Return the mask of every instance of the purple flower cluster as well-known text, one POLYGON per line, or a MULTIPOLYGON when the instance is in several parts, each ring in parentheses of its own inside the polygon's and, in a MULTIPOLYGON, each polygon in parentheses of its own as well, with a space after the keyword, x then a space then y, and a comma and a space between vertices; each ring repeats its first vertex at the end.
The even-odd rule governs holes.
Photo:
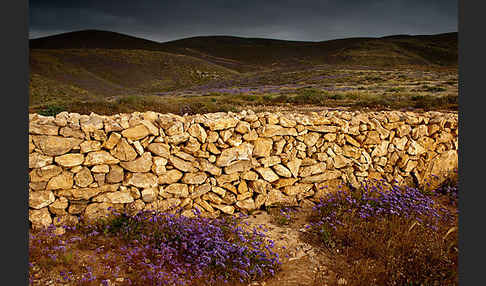
POLYGON ((349 191, 341 189, 334 193, 328 193, 314 208, 320 220, 313 225, 321 229, 324 227, 331 227, 335 230, 338 225, 343 225, 342 219, 344 215, 352 213, 364 220, 381 217, 398 216, 408 219, 414 219, 433 229, 437 228, 437 222, 442 219, 448 220, 452 218, 448 210, 442 207, 437 206, 433 198, 429 196, 419 189, 407 186, 403 187, 393 184, 389 184, 382 180, 374 180, 363 183, 361 189, 353 191, 349 191))
MULTIPOLYGON (((225 217, 214 219, 201 217, 189 218, 178 213, 174 214, 144 211, 134 215, 112 211, 111 215, 95 224, 81 222, 76 229, 77 232, 68 239, 54 234, 52 227, 30 236, 29 250, 50 258, 53 263, 60 263, 59 258, 76 245, 88 241, 95 241, 99 238, 110 236, 122 242, 115 253, 106 253, 102 245, 95 249, 96 254, 90 259, 99 272, 104 271, 103 275, 97 275, 89 264, 83 273, 77 273, 81 283, 99 282, 106 283, 107 275, 111 275, 116 279, 121 271, 136 273, 136 285, 187 285, 199 280, 210 285, 235 281, 245 282, 262 278, 272 275, 278 270, 280 263, 278 254, 273 251, 274 245, 259 228, 250 229, 241 224, 241 219, 234 217, 225 217)), ((63 281, 74 280, 71 272, 63 271, 60 275, 63 281)), ((127 283, 131 283, 130 279, 126 278, 127 283)), ((37 262, 31 258, 32 264, 37 262)))
POLYGON ((210 283, 214 283, 236 278, 242 281, 261 278, 273 272, 279 263, 277 253, 272 251, 273 245, 265 240, 265 235, 257 230, 247 231, 242 228, 234 218, 226 218, 212 219, 200 217, 190 218, 174 214, 147 212, 141 212, 134 216, 119 214, 128 222, 113 232, 132 238, 137 238, 129 243, 130 251, 125 252, 127 264, 135 268, 133 257, 143 257, 149 261, 142 262, 144 267, 146 283, 160 283, 158 285, 163 285, 169 282, 184 285, 184 281, 198 280, 202 279, 210 283))

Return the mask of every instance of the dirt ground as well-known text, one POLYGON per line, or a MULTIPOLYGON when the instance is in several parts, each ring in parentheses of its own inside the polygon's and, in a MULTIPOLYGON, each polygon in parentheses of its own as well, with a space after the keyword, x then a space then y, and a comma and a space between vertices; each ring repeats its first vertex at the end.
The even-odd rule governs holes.
POLYGON ((259 211, 244 219, 244 222, 248 222, 249 227, 260 225, 264 225, 267 230, 266 234, 268 238, 273 240, 275 244, 274 250, 278 252, 282 262, 281 269, 275 276, 264 281, 250 283, 251 286, 291 286, 310 285, 315 286, 336 285, 338 277, 327 268, 332 263, 326 250, 309 244, 305 238, 306 226, 308 223, 306 219, 310 212, 310 210, 301 209, 297 212, 292 214, 292 221, 287 225, 283 225, 276 222, 272 215, 264 211, 259 211))

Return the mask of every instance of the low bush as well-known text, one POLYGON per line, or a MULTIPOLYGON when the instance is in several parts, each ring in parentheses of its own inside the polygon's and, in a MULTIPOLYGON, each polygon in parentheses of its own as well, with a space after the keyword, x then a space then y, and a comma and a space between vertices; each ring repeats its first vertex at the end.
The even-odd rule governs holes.
POLYGON ((457 200, 457 187, 444 188, 429 195, 415 188, 386 184, 382 181, 373 181, 364 185, 361 190, 332 192, 325 196, 315 208, 311 221, 311 232, 316 242, 327 247, 333 253, 334 261, 331 268, 350 285, 457 285, 458 242, 457 235, 457 213, 451 208, 437 203, 444 194, 455 194, 457 200))
POLYGON ((46 107, 39 111, 38 110, 38 114, 45 116, 55 116, 59 113, 66 110, 64 106, 58 105, 47 105, 46 107))
POLYGON ((273 251, 273 241, 267 239, 264 233, 256 229, 250 230, 244 228, 237 217, 224 217, 216 219, 205 218, 200 216, 189 218, 181 215, 155 212, 140 212, 134 215, 113 211, 111 215, 95 223, 86 223, 82 221, 77 227, 67 227, 66 234, 59 236, 53 234, 54 227, 31 233, 29 243, 30 277, 32 282, 34 268, 58 272, 62 278, 57 282, 76 281, 77 285, 98 285, 121 278, 128 285, 214 285, 262 279, 275 274, 280 264, 278 254, 273 251), (94 248, 96 255, 82 260, 81 252, 94 248))

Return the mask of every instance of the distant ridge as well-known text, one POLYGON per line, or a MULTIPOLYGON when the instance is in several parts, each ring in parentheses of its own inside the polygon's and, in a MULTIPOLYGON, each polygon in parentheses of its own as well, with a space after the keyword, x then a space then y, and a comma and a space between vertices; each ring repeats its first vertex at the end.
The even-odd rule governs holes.
POLYGON ((119 33, 99 30, 81 30, 29 40, 30 49, 116 49, 158 51, 185 55, 197 58, 240 72, 246 72, 278 67, 283 68, 324 64, 344 64, 376 66, 425 65, 453 66, 457 65, 457 32, 445 33, 433 35, 392 35, 381 37, 356 37, 315 42, 309 41, 295 41, 261 38, 251 38, 228 36, 205 36, 191 37, 162 43, 119 33))
POLYGON ((81 30, 42 37, 28 40, 30 49, 82 49, 80 48, 92 49, 96 48, 103 49, 129 49, 156 50, 161 50, 160 43, 158 42, 115 32, 99 30, 81 30))

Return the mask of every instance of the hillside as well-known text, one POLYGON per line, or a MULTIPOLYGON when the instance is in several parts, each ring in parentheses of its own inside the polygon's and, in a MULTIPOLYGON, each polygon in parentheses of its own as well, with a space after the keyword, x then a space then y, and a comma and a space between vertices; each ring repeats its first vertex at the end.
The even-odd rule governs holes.
POLYGON ((112 32, 92 30, 84 30, 30 40, 30 49, 76 49, 83 48, 92 49, 96 48, 111 49, 137 49, 182 54, 202 59, 240 72, 257 71, 265 69, 299 67, 326 64, 340 64, 391 67, 401 65, 444 66, 457 65, 457 32, 434 35, 395 35, 379 38, 348 38, 317 42, 303 41, 293 41, 259 38, 248 38, 228 36, 212 36, 194 37, 161 43, 112 32))
MULTIPOLYGON (((379 38, 351 38, 317 42, 291 41, 272 39, 219 36, 195 37, 162 43, 108 31, 86 30, 30 40, 30 62, 29 107, 34 111, 49 105, 59 105, 86 110, 95 106, 105 105, 112 112, 126 110, 118 106, 132 105, 128 110, 154 108, 155 100, 160 111, 179 112, 186 105, 203 104, 210 110, 234 108, 236 97, 250 93, 260 96, 274 96, 285 93, 294 96, 299 93, 299 89, 312 87, 322 90, 344 90, 375 93, 380 89, 392 90, 397 83, 392 75, 385 80, 379 71, 401 69, 398 79, 409 82, 409 87, 398 87, 403 92, 426 92, 429 88, 443 90, 448 94, 454 93, 457 88, 447 84, 457 73, 457 32, 435 35, 395 35, 379 38), (408 71, 443 71, 447 73, 431 77, 431 82, 422 81, 422 87, 416 89, 417 80, 426 80, 423 74, 408 74, 408 71), (376 85, 376 81, 390 81, 391 87, 376 85), (223 105, 210 96, 225 96, 223 105), (146 96, 152 96, 149 100, 139 101, 146 96), (432 84, 443 85, 439 87, 428 87, 432 84), (372 76, 371 69, 379 72, 372 76), (357 67, 359 72, 349 72, 357 67)), ((252 97, 244 101, 256 102, 252 97)))
POLYGON ((109 96, 128 94, 161 92, 232 77, 235 72, 214 64, 195 58, 183 55, 176 55, 158 51, 119 49, 30 49, 30 104, 34 105, 56 100, 68 100, 73 96, 86 99, 92 99, 109 96))

